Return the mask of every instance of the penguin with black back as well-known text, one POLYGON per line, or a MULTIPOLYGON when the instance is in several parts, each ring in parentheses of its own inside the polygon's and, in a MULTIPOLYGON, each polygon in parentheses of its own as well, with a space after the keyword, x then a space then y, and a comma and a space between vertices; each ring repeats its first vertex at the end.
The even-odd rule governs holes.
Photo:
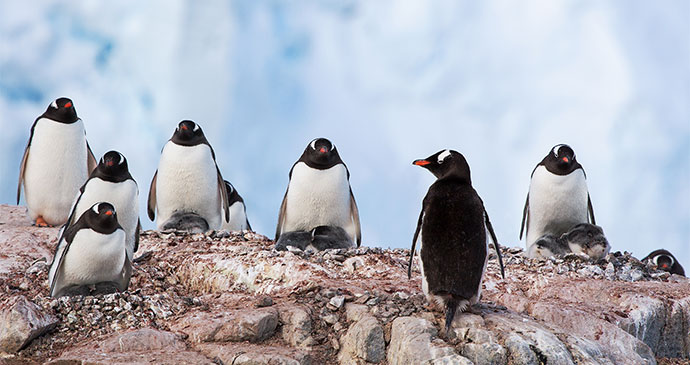
POLYGON ((69 218, 63 229, 75 223, 81 215, 96 203, 106 201, 113 205, 118 214, 118 221, 125 231, 127 236, 127 252, 129 260, 133 260, 134 252, 138 251, 139 235, 141 228, 139 216, 139 197, 138 187, 129 170, 127 159, 120 152, 112 150, 108 152, 103 156, 85 184, 79 190, 80 194, 74 204, 69 218))
POLYGON ((488 259, 488 243, 486 232, 490 233, 497 255, 503 278, 504 270, 499 245, 483 203, 481 199, 471 184, 470 169, 465 157, 457 151, 447 149, 438 152, 425 159, 415 160, 413 164, 428 169, 437 179, 430 187, 425 197, 413 239, 407 277, 411 278, 411 269, 417 241, 420 247, 420 267, 422 279, 422 288, 429 301, 445 307, 445 320, 446 336, 449 333, 456 310, 464 311, 467 307, 478 302, 481 294, 481 283, 485 272, 488 259))
POLYGON ((21 161, 17 190, 17 204, 19 204, 22 186, 23 186, 29 216, 34 224, 40 227, 63 225, 68 219, 74 198, 97 164, 96 160, 86 139, 84 123, 78 116, 72 100, 68 98, 62 97, 53 101, 42 115, 35 120, 31 128, 30 136, 21 161))
POLYGON ((127 257, 126 238, 126 233, 118 222, 115 208, 108 202, 99 202, 83 213, 77 221, 65 229, 59 239, 49 273, 50 296, 55 297, 66 295, 81 295, 103 293, 99 292, 93 293, 94 289, 103 289, 107 292, 114 290, 122 292, 127 289, 131 275, 131 260, 127 257))
MULTIPOLYGON (((183 120, 178 125, 173 135, 163 148, 158 168, 151 182, 148 199, 148 216, 153 221, 157 214, 156 222, 158 229, 162 229, 174 215, 176 220, 184 218, 186 213, 194 213, 190 217, 200 217, 205 220, 210 230, 220 230, 223 221, 227 222, 229 218, 229 207, 226 186, 220 171, 216 163, 216 157, 212 148, 199 125, 191 120, 183 120)), ((185 222, 179 221, 180 225, 184 226, 185 222)))
POLYGON ((576 158, 575 153, 571 147, 565 144, 560 144, 553 147, 549 153, 539 162, 532 172, 529 190, 523 211, 523 215, 520 234, 520 240, 525 233, 526 237, 526 251, 529 257, 539 252, 530 247, 543 235, 548 234, 558 237, 567 232, 576 225, 582 223, 596 224, 592 205, 586 182, 586 175, 583 168, 576 158))
POLYGON ((222 224, 222 229, 228 231, 237 231, 252 230, 246 214, 246 206, 243 199, 234 187, 229 181, 224 180, 228 198, 229 212, 230 216, 222 224))
POLYGON ((288 187, 281 205, 276 229, 275 242, 279 241, 281 234, 288 232, 310 232, 315 228, 321 226, 339 227, 345 230, 349 238, 349 247, 361 245, 361 230, 357 205, 349 181, 350 173, 340 156, 335 145, 325 138, 316 138, 309 143, 300 157, 290 170, 288 187))
POLYGON ((674 274, 685 276, 684 269, 671 252, 664 249, 659 249, 653 251, 647 256, 640 261, 650 261, 654 263, 659 269, 674 274))

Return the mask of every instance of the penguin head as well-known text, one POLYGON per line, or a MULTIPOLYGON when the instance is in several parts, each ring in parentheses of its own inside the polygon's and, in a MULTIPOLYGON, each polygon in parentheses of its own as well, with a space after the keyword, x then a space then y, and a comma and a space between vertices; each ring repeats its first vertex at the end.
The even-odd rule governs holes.
POLYGON ((664 249, 660 249, 654 251, 647 256, 642 261, 650 260, 652 262, 656 265, 658 269, 666 271, 671 273, 680 275, 685 276, 684 270, 680 264, 678 263, 673 254, 668 251, 664 249))
POLYGON ((116 230, 119 226, 117 218, 117 214, 113 205, 106 202, 100 202, 93 205, 90 210, 89 210, 83 214, 86 215, 86 225, 95 231, 101 233, 109 234, 116 230))
POLYGON ((103 173, 104 175, 112 177, 122 176, 128 174, 128 164, 126 158, 122 154, 117 151, 112 150, 106 153, 100 160, 98 165, 96 169, 103 173))
POLYGON ((61 97, 53 101, 48 107, 43 116, 61 123, 70 124, 76 122, 78 119, 77 115, 76 110, 71 99, 65 97, 61 97))
POLYGON ((229 181, 225 180, 224 181, 227 193, 228 201, 229 205, 231 205, 235 202, 239 201, 243 203, 243 199, 242 198, 231 183, 229 181))
POLYGON ((447 149, 438 152, 425 159, 419 159, 414 161, 413 164, 427 169, 439 179, 444 178, 452 178, 459 179, 468 183, 471 184, 470 172, 469 166, 464 156, 460 153, 456 151, 447 149))
POLYGON ((206 140, 203 132, 200 126, 194 122, 190 120, 182 120, 178 125, 175 131, 171 140, 177 144, 190 146, 202 143, 206 140))
POLYGON ((342 162, 335 146, 332 142, 325 138, 318 138, 311 141, 306 148, 302 156, 301 160, 304 160, 309 166, 328 168, 340 162, 342 162))
POLYGON ((555 174, 562 175, 568 174, 574 170, 580 167, 579 163, 577 162, 574 150, 569 146, 565 144, 558 144, 552 148, 550 153, 543 159, 542 164, 551 172, 555 174))

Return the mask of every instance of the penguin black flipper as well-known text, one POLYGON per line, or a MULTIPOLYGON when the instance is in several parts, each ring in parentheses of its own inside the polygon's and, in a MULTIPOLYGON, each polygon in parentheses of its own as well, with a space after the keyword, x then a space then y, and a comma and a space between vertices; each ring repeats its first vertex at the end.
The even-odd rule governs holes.
POLYGON ((21 188, 24 178, 25 171, 26 169, 26 165, 28 158, 30 147, 30 139, 29 142, 25 148, 25 149, 20 165, 20 171, 18 180, 17 193, 17 205, 19 204, 20 200, 21 188))
MULTIPOLYGON (((58 240, 58 242, 53 260, 58 260, 53 279, 50 284, 50 293, 52 297, 55 294, 54 289, 57 282, 59 281, 61 269, 63 262, 65 256, 76 234, 81 227, 77 227, 76 225, 72 225, 65 228, 61 236, 58 240)), ((51 268, 55 263, 54 261, 50 266, 51 268)))
POLYGON ((419 216, 417 226, 414 234, 411 248, 410 253, 410 257, 408 267, 408 279, 411 279, 411 269, 414 256, 416 243, 421 229, 424 214, 424 210, 422 209, 419 216))
POLYGON ((529 195, 528 193, 523 210, 523 214, 520 233, 519 239, 521 240, 523 236, 523 233, 527 233, 525 231, 529 223, 529 219, 528 215, 529 211, 529 195))
POLYGON ((504 268, 502 257, 499 244, 493 228, 489 218, 489 215, 484 208, 484 214, 486 227, 489 232, 495 248, 497 255, 497 257, 501 271, 501 275, 503 279, 505 279, 504 268))
POLYGON ((593 208, 590 196, 588 193, 588 210, 590 221, 591 224, 596 225, 595 218, 593 210, 593 208))
POLYGON ((133 252, 137 252, 139 244, 140 238, 141 226, 140 219, 138 219, 137 224, 137 226, 135 232, 135 239, 133 252))
MULTIPOLYGON (((286 219, 287 197, 288 191, 286 190, 285 194, 280 207, 278 221, 276 229, 276 233, 274 239, 277 242, 279 238, 282 231, 282 228, 284 224, 286 219)), ((291 176, 292 171, 291 169, 290 174, 291 176)))
POLYGON ((87 141, 86 143, 87 147, 87 171, 89 175, 94 171, 93 170, 97 167, 98 163, 87 141))
MULTIPOLYGON (((225 182, 217 165, 216 165, 218 184, 218 190, 220 194, 221 198, 221 205, 225 215, 225 223, 229 222, 229 201, 226 187, 225 182)), ((215 156, 214 161, 215 163, 215 156)))
POLYGON ((350 186, 350 206, 351 218, 354 224, 355 231, 355 235, 357 247, 360 247, 361 243, 361 228, 359 215, 358 208, 350 186))
POLYGON ((156 211, 155 212, 156 206, 156 187, 157 175, 158 171, 156 171, 152 179, 149 192, 148 199, 148 204, 147 208, 148 216, 152 222, 154 220, 156 211))

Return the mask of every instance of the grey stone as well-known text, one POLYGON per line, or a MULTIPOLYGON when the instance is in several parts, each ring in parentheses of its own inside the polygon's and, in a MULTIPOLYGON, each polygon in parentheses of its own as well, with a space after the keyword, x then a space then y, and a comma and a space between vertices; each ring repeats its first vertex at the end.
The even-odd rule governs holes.
POLYGON ((619 323, 619 327, 645 343, 659 356, 660 354, 656 353, 662 334, 665 328, 666 308, 664 303, 660 300, 638 295, 630 295, 622 301, 621 306, 629 310, 628 317, 623 320, 619 323))
POLYGON ((385 359, 385 345, 383 328, 373 316, 365 316, 350 327, 346 333, 341 339, 341 350, 338 358, 341 364, 352 363, 352 360, 362 360, 371 363, 379 363, 385 359))
POLYGON ((461 354, 475 364, 481 364, 502 365, 506 363, 508 356, 504 347, 496 343, 466 343, 462 348, 461 354))
POLYGON ((398 317, 392 322, 391 339, 387 355, 387 360, 389 365, 418 364, 426 363, 437 364, 471 364, 471 361, 459 355, 450 347, 441 340, 432 341, 436 336, 438 332, 436 328, 427 320, 415 317, 398 317))
POLYGON ((332 310, 337 310, 343 307, 345 300, 344 296, 333 296, 335 297, 331 298, 328 304, 329 308, 334 309, 332 310))
POLYGON ((240 341, 260 342, 271 336, 274 332, 278 324, 278 311, 272 307, 242 310, 213 314, 202 312, 190 313, 171 326, 174 330, 186 333, 192 342, 211 342, 240 341))
POLYGON ((8 299, 0 306, 0 351, 10 353, 15 353, 27 345, 35 338, 53 329, 58 324, 58 319, 51 314, 46 313, 37 305, 30 301, 25 296, 16 296, 8 299))
POLYGON ((579 365, 615 365, 612 361, 606 357, 603 350, 600 345, 593 341, 573 336, 567 336, 566 344, 570 350, 574 360, 579 365))
POLYGON ((510 333, 505 340, 505 345, 508 350, 510 362, 514 364, 535 365, 539 365, 539 360, 531 348, 531 344, 518 334, 514 333, 510 333))
POLYGON ((279 312, 281 322, 283 323, 282 330, 283 339, 289 344, 294 347, 307 347, 314 344, 314 340, 311 335, 313 327, 311 317, 308 311, 304 307, 298 306, 290 306, 292 307, 281 308, 279 312))
POLYGON ((221 361, 222 364, 245 365, 309 365, 312 363, 310 355, 301 351, 272 346, 249 344, 215 344, 207 343, 196 346, 198 350, 209 358, 214 358, 221 361))
POLYGON ((150 351, 155 350, 182 351, 186 349, 185 343, 176 335, 170 332, 163 331, 150 328, 145 328, 136 330, 120 335, 115 336, 103 342, 100 346, 101 350, 105 352, 123 352, 150 351))
POLYGON ((346 319, 351 322, 355 322, 359 320, 364 316, 369 314, 369 309, 368 305, 351 303, 346 303, 345 305, 346 319))

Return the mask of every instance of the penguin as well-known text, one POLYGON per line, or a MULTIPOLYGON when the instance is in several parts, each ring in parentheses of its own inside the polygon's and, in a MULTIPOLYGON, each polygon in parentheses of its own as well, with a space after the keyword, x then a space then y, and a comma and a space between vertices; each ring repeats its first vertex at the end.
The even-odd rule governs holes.
POLYGON ((547 233, 559 237, 572 227, 580 223, 595 223, 594 213, 589 193, 587 187, 585 171, 578 161, 572 148, 565 144, 557 144, 533 170, 528 194, 523 211, 523 215, 520 234, 520 238, 526 233, 526 248, 528 254, 538 252, 529 248, 538 239, 547 233))
POLYGON ((223 221, 228 221, 229 211, 227 192, 223 178, 217 165, 214 151, 205 136, 200 126, 191 120, 183 120, 179 124, 169 141, 163 147, 158 168, 151 182, 148 199, 148 215, 152 222, 158 213, 157 226, 160 230, 165 223, 175 212, 194 213, 203 218, 207 223, 210 230, 219 230, 223 221))
POLYGON ((289 245, 305 251, 320 251, 328 249, 334 249, 347 248, 351 247, 351 242, 350 237, 346 231, 341 227, 329 226, 319 226, 309 231, 293 231, 283 233, 275 244, 275 249, 279 251, 286 250, 289 245))
POLYGON ((77 115, 73 102, 69 98, 61 97, 52 102, 44 113, 35 120, 31 128, 30 137, 21 160, 17 191, 17 205, 20 201, 21 191, 23 185, 29 216, 35 226, 44 227, 62 225, 67 221, 74 198, 82 185, 96 166, 96 160, 86 139, 84 123, 77 115))
POLYGON ((541 257, 545 258, 550 257, 559 257, 571 253, 571 251, 567 244, 562 241, 561 238, 550 234, 545 234, 537 240, 534 244, 529 247, 529 249, 537 252, 528 252, 528 257, 541 257))
POLYGON ((65 229, 58 241, 58 245, 49 272, 50 296, 55 297, 84 292, 83 287, 88 286, 112 287, 124 292, 128 286, 131 275, 131 262, 127 256, 126 243, 126 233, 118 221, 114 206, 106 202, 95 203, 91 208, 84 212, 76 222, 65 229))
POLYGON ((603 229, 599 226, 586 223, 581 223, 573 227, 567 232, 561 235, 560 239, 569 249, 572 253, 583 253, 593 260, 599 260, 604 258, 610 251, 610 245, 604 234, 603 229))
POLYGON ((169 219, 165 221, 160 229, 163 230, 170 230, 183 231, 194 234, 199 233, 203 233, 209 231, 209 227, 208 223, 204 218, 193 212, 176 211, 169 219))
POLYGON ((226 180, 224 182, 227 193, 230 216, 222 224, 222 229, 228 231, 237 231, 252 230, 246 214, 246 207, 243 199, 231 183, 226 180))
POLYGON ((469 166, 464 156, 456 151, 447 149, 438 152, 425 159, 415 160, 413 164, 428 169, 437 179, 430 187, 423 201, 422 208, 413 238, 408 269, 408 278, 411 278, 411 269, 417 241, 420 247, 420 268, 422 279, 422 288, 429 302, 445 307, 445 320, 446 336, 448 336, 456 310, 464 311, 467 307, 478 302, 481 295, 481 284, 488 260, 488 243, 486 232, 490 234, 496 250, 502 277, 504 277, 504 270, 499 245, 482 200, 472 186, 469 166))
POLYGON ((299 159, 292 167, 289 174, 289 183, 280 208, 275 238, 276 243, 280 238, 282 233, 296 231, 304 231, 308 232, 319 226, 330 226, 343 228, 348 234, 350 241, 350 245, 359 247, 361 243, 361 230, 358 209, 349 181, 349 171, 339 155, 336 146, 325 138, 317 138, 310 142, 299 159))
POLYGON ((127 252, 130 262, 138 248, 139 240, 139 233, 141 229, 139 214, 138 186, 128 170, 128 163, 124 155, 116 151, 109 151, 102 157, 86 182, 80 189, 80 194, 74 204, 64 229, 68 226, 74 224, 79 217, 95 203, 103 201, 107 201, 113 205, 118 213, 118 221, 125 231, 127 236, 127 252))
POLYGON ((674 274, 685 276, 684 270, 680 263, 676 259, 670 252, 664 249, 659 249, 652 252, 640 261, 650 261, 654 263, 659 269, 674 274))

